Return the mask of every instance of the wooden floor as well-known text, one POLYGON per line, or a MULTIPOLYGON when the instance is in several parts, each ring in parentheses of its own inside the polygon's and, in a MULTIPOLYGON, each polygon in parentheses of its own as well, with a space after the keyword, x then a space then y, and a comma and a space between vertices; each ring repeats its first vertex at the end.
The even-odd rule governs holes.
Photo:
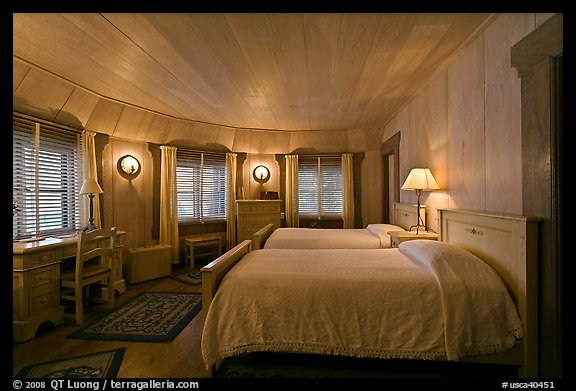
MULTIPOLYGON (((204 315, 202 310, 173 341, 166 343, 85 340, 66 337, 80 327, 71 319, 65 319, 64 323, 56 327, 47 327, 38 331, 36 337, 26 342, 13 344, 13 376, 27 365, 65 358, 78 355, 124 347, 126 351, 117 377, 122 378, 201 378, 207 376, 203 363, 200 346, 204 315)), ((155 280, 133 284, 126 284, 126 290, 124 294, 117 296, 117 305, 121 304, 131 297, 143 291, 164 291, 201 292, 201 285, 194 286, 182 283, 168 277, 155 280)), ((86 322, 101 314, 104 310, 102 305, 94 305, 85 312, 86 322)), ((185 267, 181 267, 172 271, 177 272, 184 272, 190 269, 185 267)))

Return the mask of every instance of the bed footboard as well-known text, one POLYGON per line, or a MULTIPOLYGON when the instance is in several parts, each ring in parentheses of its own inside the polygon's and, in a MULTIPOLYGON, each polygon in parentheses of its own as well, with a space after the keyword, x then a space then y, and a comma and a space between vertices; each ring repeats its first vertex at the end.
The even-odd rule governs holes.
POLYGON ((201 269, 202 275, 202 309, 206 316, 212 300, 223 278, 226 274, 243 256, 251 251, 252 240, 244 240, 243 242, 237 245, 201 269))
POLYGON ((273 224, 269 224, 257 231, 252 235, 252 250, 255 250, 264 248, 264 245, 266 241, 272 233, 274 230, 274 226, 273 224))

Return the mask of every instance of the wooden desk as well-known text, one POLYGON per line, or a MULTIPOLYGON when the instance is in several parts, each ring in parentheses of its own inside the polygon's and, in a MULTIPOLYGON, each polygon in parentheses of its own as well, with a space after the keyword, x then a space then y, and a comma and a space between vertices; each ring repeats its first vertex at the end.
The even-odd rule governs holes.
MULTIPOLYGON (((56 238, 48 238, 38 241, 13 243, 13 337, 15 342, 22 342, 33 338, 40 325, 48 321, 52 322, 55 326, 63 322, 63 308, 60 304, 60 265, 63 259, 76 257, 77 240, 76 236, 56 238)), ((118 231, 117 260, 117 267, 114 274, 115 282, 115 289, 121 295, 125 290, 125 283, 122 277, 122 250, 121 237, 126 231, 118 231)))
POLYGON ((194 267, 194 260, 195 256, 204 256, 211 255, 214 259, 222 254, 222 237, 218 234, 207 234, 203 235, 195 235, 184 237, 185 246, 186 263, 190 262, 191 266, 194 267), (196 249, 202 247, 208 247, 208 251, 197 252, 196 249))

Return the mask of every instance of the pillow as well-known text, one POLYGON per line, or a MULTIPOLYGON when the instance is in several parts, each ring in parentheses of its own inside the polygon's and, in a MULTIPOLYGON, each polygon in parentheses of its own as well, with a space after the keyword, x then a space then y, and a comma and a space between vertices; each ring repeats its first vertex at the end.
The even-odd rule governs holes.
POLYGON ((387 232, 390 231, 404 231, 404 229, 398 226, 390 224, 369 224, 366 228, 369 232, 376 236, 380 239, 382 249, 383 248, 390 248, 390 237, 387 232))
POLYGON ((400 243, 399 247, 399 251, 406 255, 414 261, 428 268, 433 268, 438 267, 441 262, 447 265, 456 265, 460 268, 469 267, 475 267, 479 263, 488 266, 485 262, 473 254, 456 245, 432 240, 418 239, 420 240, 413 240, 400 243))
POLYGON ((515 339, 521 338, 524 334, 522 322, 518 314, 518 310, 501 277, 493 268, 472 253, 454 244, 421 239, 399 243, 399 251, 433 275, 440 289, 442 300, 442 314, 445 328, 444 332, 447 356, 448 360, 457 360, 475 350, 477 354, 502 352, 511 347, 515 339))

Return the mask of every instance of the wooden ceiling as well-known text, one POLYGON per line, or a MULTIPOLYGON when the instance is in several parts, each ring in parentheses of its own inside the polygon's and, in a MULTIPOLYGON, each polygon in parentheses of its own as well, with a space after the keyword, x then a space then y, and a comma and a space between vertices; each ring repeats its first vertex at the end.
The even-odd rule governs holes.
POLYGON ((248 129, 289 130, 327 130, 350 129, 383 125, 450 60, 452 56, 492 20, 492 14, 429 13, 383 14, 336 13, 308 14, 202 14, 136 13, 102 14, 15 13, 13 17, 13 55, 15 60, 63 79, 74 86, 106 99, 173 118, 248 129))

